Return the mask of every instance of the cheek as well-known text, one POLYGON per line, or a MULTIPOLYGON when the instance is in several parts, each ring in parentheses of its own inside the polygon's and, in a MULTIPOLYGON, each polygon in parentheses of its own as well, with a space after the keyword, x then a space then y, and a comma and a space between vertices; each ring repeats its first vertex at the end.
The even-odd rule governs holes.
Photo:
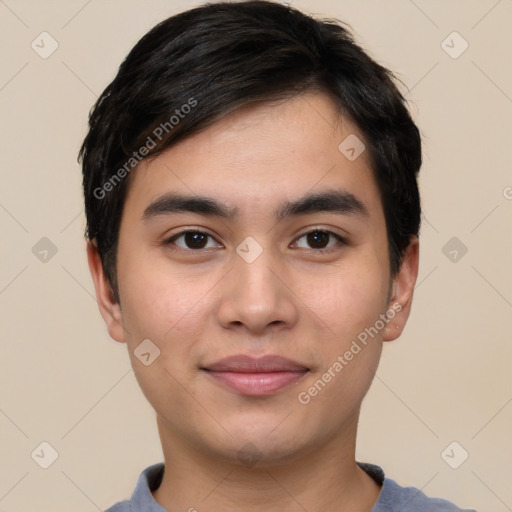
POLYGON ((388 275, 375 257, 363 258, 365 257, 354 258, 353 264, 347 264, 325 275, 321 281, 322 285, 317 281, 316 292, 304 295, 309 298, 307 302, 329 328, 336 338, 345 342, 374 323, 385 310, 388 284, 388 275))
POLYGON ((121 300, 123 316, 127 329, 149 337, 161 338, 183 315, 183 310, 187 308, 189 301, 185 292, 179 282, 179 276, 165 265, 163 260, 159 260, 141 251, 128 253, 119 256, 118 270, 121 300))
POLYGON ((331 333, 322 343, 322 364, 306 387, 301 388, 302 396, 297 398, 302 405, 307 400, 312 414, 323 415, 326 408, 331 411, 330 418, 323 427, 327 430, 335 429, 346 419, 347 415, 356 414, 362 400, 369 388, 379 363, 382 347, 382 330, 380 323, 376 325, 385 309, 386 288, 379 273, 370 271, 367 266, 364 273, 348 272, 336 281, 332 280, 317 304, 319 316, 329 326, 331 333))
POLYGON ((159 363, 173 371, 183 372, 188 360, 193 360, 193 350, 196 342, 204 337, 204 332, 209 326, 207 316, 209 292, 215 282, 216 276, 207 274, 195 279, 189 274, 185 277, 177 270, 172 268, 162 259, 137 258, 135 254, 125 258, 119 265, 119 277, 123 322, 128 333, 127 340, 131 354, 144 339, 150 339, 160 350, 159 363))
POLYGON ((177 409, 189 407, 190 398, 186 390, 190 389, 189 380, 197 362, 196 347, 203 338, 207 323, 204 317, 206 302, 201 301, 209 287, 189 284, 185 286, 178 276, 169 277, 165 270, 153 265, 129 265, 127 261, 120 280, 123 284, 121 299, 123 306, 123 322, 127 331, 127 344, 133 370, 142 392, 157 411, 165 412, 170 396, 177 409), (141 341, 150 339, 152 344, 149 349, 151 362, 147 365, 139 357, 141 353, 141 341), (136 267, 137 273, 129 270, 136 267))

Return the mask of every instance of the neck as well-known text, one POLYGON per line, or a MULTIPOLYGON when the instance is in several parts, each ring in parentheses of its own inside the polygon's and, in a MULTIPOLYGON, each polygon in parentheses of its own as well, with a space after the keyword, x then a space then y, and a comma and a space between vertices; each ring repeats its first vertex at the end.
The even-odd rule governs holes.
POLYGON ((328 510, 349 510, 353 512, 369 512, 377 499, 381 488, 373 479, 357 466, 355 459, 355 433, 357 422, 356 417, 349 440, 344 436, 337 436, 327 442, 292 460, 271 463, 263 459, 250 468, 236 461, 220 458, 218 454, 207 455, 175 438, 159 416, 158 425, 164 453, 165 470, 161 485, 153 493, 154 499, 168 511, 195 511, 220 510, 227 512, 243 510, 247 512, 318 512, 328 510))

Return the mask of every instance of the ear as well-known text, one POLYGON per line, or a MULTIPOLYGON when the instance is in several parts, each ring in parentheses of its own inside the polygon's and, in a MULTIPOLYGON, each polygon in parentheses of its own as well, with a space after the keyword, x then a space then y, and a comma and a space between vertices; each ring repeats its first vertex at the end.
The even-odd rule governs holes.
POLYGON ((388 306, 388 311, 387 315, 390 319, 385 328, 383 334, 383 341, 392 341, 398 338, 402 333, 404 329, 410 313, 414 289, 418 274, 419 260, 419 239, 415 236, 411 236, 409 244, 405 251, 401 267, 398 273, 393 280, 391 297, 388 306))
POLYGON ((106 324, 109 334, 114 340, 122 343, 126 342, 124 329, 122 323, 122 314, 120 306, 117 302, 112 288, 105 275, 101 259, 96 246, 95 241, 87 240, 87 253, 89 269, 94 283, 96 293, 96 297, 100 312, 106 324))

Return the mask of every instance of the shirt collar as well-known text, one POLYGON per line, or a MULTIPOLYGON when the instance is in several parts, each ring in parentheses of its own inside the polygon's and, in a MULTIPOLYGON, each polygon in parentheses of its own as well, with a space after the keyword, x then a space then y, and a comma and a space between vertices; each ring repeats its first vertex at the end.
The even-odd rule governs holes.
MULTIPOLYGON (((164 463, 160 462, 147 467, 140 475, 130 501, 131 508, 136 511, 143 510, 146 512, 168 512, 155 501, 152 495, 152 491, 156 490, 160 486, 164 472, 164 463)), ((390 480, 385 479, 384 471, 378 466, 373 464, 357 462, 358 466, 373 478, 378 484, 383 486, 379 499, 376 505, 380 502, 384 489, 388 485, 384 485, 390 480)))

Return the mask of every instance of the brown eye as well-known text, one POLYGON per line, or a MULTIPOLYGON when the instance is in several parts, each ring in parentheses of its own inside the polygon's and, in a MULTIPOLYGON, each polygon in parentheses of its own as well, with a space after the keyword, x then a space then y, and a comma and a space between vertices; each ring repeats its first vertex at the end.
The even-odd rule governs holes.
POLYGON ((314 231, 306 235, 307 241, 313 248, 322 249, 328 244, 330 235, 328 233, 321 231, 314 231))
POLYGON ((199 250, 207 248, 208 239, 213 238, 208 234, 203 232, 197 231, 184 231, 175 235, 166 241, 166 244, 172 244, 176 245, 182 249, 189 250, 199 250), (182 244, 175 243, 178 239, 183 239, 182 244))
POLYGON ((346 244, 345 240, 340 236, 330 231, 317 229, 304 234, 297 240, 305 239, 307 244, 310 247, 300 247, 303 248, 310 248, 315 249, 320 251, 329 249, 339 244, 346 244), (329 243, 332 239, 333 243, 329 243))

